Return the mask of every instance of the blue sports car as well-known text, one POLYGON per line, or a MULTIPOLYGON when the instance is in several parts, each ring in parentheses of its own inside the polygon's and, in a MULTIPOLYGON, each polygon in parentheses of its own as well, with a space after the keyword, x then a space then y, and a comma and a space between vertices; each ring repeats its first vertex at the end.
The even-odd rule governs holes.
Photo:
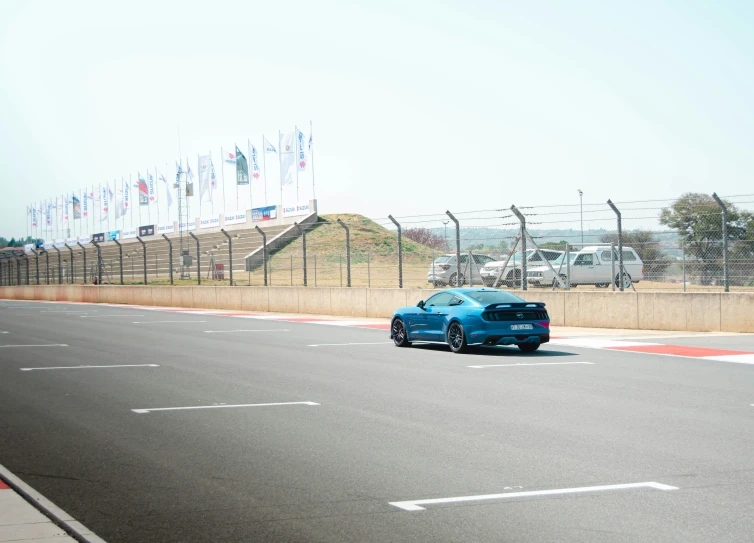
POLYGON ((455 288, 441 291, 414 306, 400 308, 394 314, 391 322, 390 335, 397 347, 409 347, 412 341, 447 343, 453 352, 460 353, 469 345, 516 345, 524 352, 535 352, 540 345, 549 341, 549 328, 550 320, 544 303, 530 303, 506 291, 487 288, 455 288))

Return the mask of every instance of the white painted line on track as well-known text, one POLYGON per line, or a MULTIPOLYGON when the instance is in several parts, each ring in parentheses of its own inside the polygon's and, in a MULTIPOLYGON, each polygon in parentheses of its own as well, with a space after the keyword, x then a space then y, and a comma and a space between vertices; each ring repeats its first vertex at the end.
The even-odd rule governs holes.
POLYGON ((54 370, 77 369, 105 368, 114 368, 137 367, 159 367, 159 364, 140 364, 136 365, 105 365, 97 366, 85 365, 66 367, 48 367, 26 368, 20 368, 20 371, 54 370))
POLYGON ((1 334, 7 334, 10 332, 6 331, 0 331, 1 334))
POLYGON ((363 345, 374 345, 393 344, 392 340, 387 342, 382 342, 360 343, 347 343, 325 344, 317 344, 307 345, 307 347, 311 347, 334 346, 340 346, 363 345))
POLYGON ((0 348, 23 348, 27 347, 29 348, 40 347, 67 347, 70 345, 64 344, 41 344, 33 345, 27 344, 29 345, 0 345, 0 348))
POLYGON ((636 483, 557 489, 494 494, 431 499, 392 502, 388 503, 406 511, 420 511, 425 509, 422 505, 481 501, 503 499, 572 494, 605 491, 645 488, 667 491, 679 489, 676 487, 655 482, 636 483))
POLYGON ((221 404, 217 405, 201 406, 178 407, 162 408, 134 409, 130 410, 136 413, 143 414, 158 411, 192 410, 203 409, 232 408, 257 407, 280 406, 298 405, 319 406, 319 403, 306 401, 302 402, 283 402, 273 403, 251 404, 243 404, 229 405, 221 404))
POLYGON ((272 329, 268 330, 254 329, 239 329, 237 330, 217 330, 213 331, 209 330, 205 330, 204 333, 230 333, 251 332, 291 332, 287 329, 272 329))
POLYGON ((165 323, 205 323, 208 321, 202 320, 197 321, 195 320, 187 320, 183 321, 177 320, 167 320, 163 321, 135 321, 131 324, 142 324, 165 323))
POLYGON ((495 367, 503 367, 526 366, 532 366, 555 365, 572 365, 577 364, 592 365, 596 364, 592 362, 578 361, 572 362, 554 362, 532 363, 516 363, 508 364, 486 365, 471 365, 466 367, 473 368, 477 369, 495 367))
POLYGON ((82 318, 105 318, 103 317, 111 318, 118 317, 125 318, 142 317, 146 315, 140 314, 119 314, 117 315, 83 315, 79 317, 82 318))

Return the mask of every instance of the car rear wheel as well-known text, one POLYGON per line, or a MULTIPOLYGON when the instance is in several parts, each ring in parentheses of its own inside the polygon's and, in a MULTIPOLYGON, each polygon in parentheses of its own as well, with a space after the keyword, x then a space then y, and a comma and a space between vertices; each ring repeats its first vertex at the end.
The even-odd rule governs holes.
POLYGON ((526 343, 522 344, 517 345, 521 351, 527 353, 534 352, 540 347, 540 343, 526 343))
POLYGON ((401 347, 410 347, 411 343, 408 341, 407 332, 404 323, 401 318, 396 318, 393 322, 391 329, 392 338, 396 346, 401 347))
MULTIPOLYGON (((632 284, 632 280, 630 275, 624 271, 623 276, 623 287, 624 289, 629 288, 631 288, 632 284)), ((616 275, 615 281, 616 285, 620 285, 620 275, 616 275)))
MULTIPOLYGON (((458 276, 458 273, 454 273, 450 276, 449 280, 448 285, 452 287, 458 286, 457 280, 458 276)), ((461 282, 461 285, 465 284, 465 279, 463 275, 462 274, 460 278, 461 282)))
POLYGON ((457 353, 461 353, 467 348, 467 342, 463 328, 461 324, 457 322, 452 322, 448 330, 448 343, 452 352, 457 353))

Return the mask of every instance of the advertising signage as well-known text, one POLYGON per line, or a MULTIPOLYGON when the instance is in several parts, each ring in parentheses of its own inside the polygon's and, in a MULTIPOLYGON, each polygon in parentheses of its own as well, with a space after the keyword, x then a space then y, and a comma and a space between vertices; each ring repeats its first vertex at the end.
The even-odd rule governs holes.
POLYGON ((272 220, 277 218, 277 206, 267 206, 264 207, 252 209, 252 221, 254 222, 272 220))
POLYGON ((295 205, 285 206, 283 208, 283 217, 285 218, 295 216, 309 215, 310 211, 310 207, 308 202, 303 202, 295 205))
POLYGON ((105 240, 105 234, 104 232, 102 233, 97 233, 92 235, 92 242, 98 243, 106 241, 105 240))
POLYGON ((106 233, 106 240, 110 241, 117 240, 120 238, 120 230, 115 230, 117 231, 110 231, 106 233))
POLYGON ((139 236, 141 237, 150 236, 154 235, 155 231, 155 226, 153 225, 149 225, 145 226, 140 226, 139 229, 139 236))

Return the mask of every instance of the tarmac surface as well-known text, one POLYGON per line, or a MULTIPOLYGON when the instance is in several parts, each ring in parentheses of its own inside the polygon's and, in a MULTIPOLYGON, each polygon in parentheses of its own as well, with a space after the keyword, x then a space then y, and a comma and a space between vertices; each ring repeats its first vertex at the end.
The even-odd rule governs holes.
MULTIPOLYGON (((179 542, 514 541, 561 542, 752 541, 754 519, 754 364, 550 344, 529 355, 512 348, 478 348, 460 356, 436 345, 393 346, 385 330, 109 306, 0 300, 0 463, 108 542, 179 542)), ((585 336, 754 352, 753 335, 556 329, 552 338, 585 336)))

